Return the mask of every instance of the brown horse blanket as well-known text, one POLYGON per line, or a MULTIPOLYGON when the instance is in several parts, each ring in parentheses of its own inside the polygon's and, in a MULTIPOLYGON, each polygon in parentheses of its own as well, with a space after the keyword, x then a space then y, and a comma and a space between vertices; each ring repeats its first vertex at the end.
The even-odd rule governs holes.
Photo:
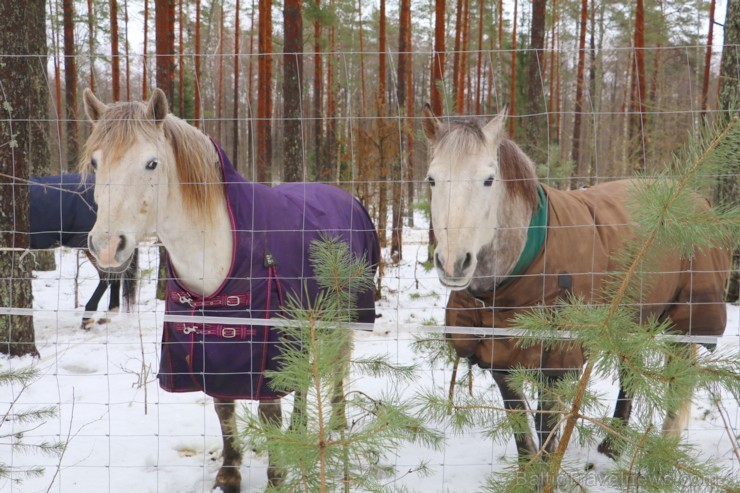
MULTIPOLYGON (((538 254, 520 276, 508 279, 493 291, 477 298, 466 290, 453 292, 447 303, 446 326, 512 328, 515 315, 539 306, 555 307, 570 295, 580 297, 587 303, 609 303, 602 297, 607 277, 623 268, 617 258, 625 239, 634 236, 626 205, 635 182, 624 180, 601 184, 585 190, 561 191, 542 185, 546 195, 548 212, 546 237, 538 254)), ((726 324, 726 307, 722 297, 730 265, 730 253, 719 249, 695 251, 691 258, 681 258, 676 251, 660 251, 652 273, 647 276, 650 281, 638 299, 640 321, 652 316, 673 321, 672 333, 692 335, 722 335, 726 324)), ((517 337, 472 337, 468 335, 451 335, 452 342, 460 357, 470 357, 482 367, 501 370, 517 367, 550 369, 554 373, 581 367, 584 361, 582 350, 573 344, 559 344, 548 350, 542 347, 523 349, 517 346, 517 337)), ((708 208, 709 204, 697 197, 697 207, 708 208)))

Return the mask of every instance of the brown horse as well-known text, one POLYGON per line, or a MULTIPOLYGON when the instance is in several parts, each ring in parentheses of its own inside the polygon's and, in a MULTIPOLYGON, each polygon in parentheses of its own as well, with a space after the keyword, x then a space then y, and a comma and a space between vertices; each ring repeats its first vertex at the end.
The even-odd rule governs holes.
MULTIPOLYGON (((560 191, 538 183, 533 163, 513 141, 504 138, 505 113, 484 124, 472 119, 452 118, 439 121, 427 106, 423 126, 431 147, 431 161, 427 178, 432 190, 431 211, 437 244, 433 258, 441 283, 453 290, 446 313, 448 326, 512 327, 514 316, 540 306, 552 306, 572 295, 591 303, 602 303, 607 275, 621 270, 617 254, 634 232, 626 205, 635 183, 628 180, 609 182, 584 190, 560 191)), ((722 299, 730 260, 729 252, 716 249, 695 252, 690 259, 682 259, 674 253, 663 256, 638 304, 640 321, 653 317, 662 320, 671 319, 673 333, 692 335, 722 335, 726 324, 726 307, 722 299)), ((545 379, 557 379, 582 367, 585 358, 581 348, 569 345, 522 347, 516 337, 476 337, 451 335, 456 353, 491 371, 508 409, 525 409, 524 397, 508 383, 508 373, 511 368, 539 369, 545 379)), ((539 411, 535 417, 541 447, 550 453, 557 445, 552 420, 546 412, 553 404, 540 398, 539 411)), ((666 433, 680 434, 688 419, 689 403, 688 399, 677 413, 668 413, 663 428, 666 433)), ((632 400, 621 383, 614 417, 628 422, 632 400)), ((536 454, 538 449, 528 431, 514 435, 520 456, 536 454)), ((614 458, 617 452, 606 439, 598 450, 614 458)), ((709 204, 697 197, 697 207, 707 209, 709 204)))

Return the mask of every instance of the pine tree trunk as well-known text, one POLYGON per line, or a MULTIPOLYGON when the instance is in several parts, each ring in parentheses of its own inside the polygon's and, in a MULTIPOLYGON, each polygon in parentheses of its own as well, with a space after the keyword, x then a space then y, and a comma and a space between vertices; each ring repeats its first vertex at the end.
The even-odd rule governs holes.
POLYGON ((517 32, 518 0, 514 0, 514 9, 512 35, 511 57, 510 80, 509 118, 509 136, 512 140, 514 137, 514 127, 516 111, 516 82, 517 46, 517 32))
MULTIPOLYGON (((178 5, 178 22, 179 26, 178 55, 178 91, 179 109, 178 116, 183 119, 186 118, 185 111, 185 104, 184 71, 184 39, 185 19, 183 9, 184 0, 179 0, 178 5)), ((236 161, 236 156, 231 156, 235 163, 236 161)))
POLYGON ((175 53, 174 44, 174 38, 175 34, 174 25, 174 0, 155 0, 155 24, 156 46, 156 81, 157 87, 164 91, 171 105, 174 100, 174 90, 175 68, 174 57, 175 53))
MULTIPOLYGON (((95 56, 95 21, 93 0, 87 0, 87 5, 88 9, 87 13, 88 27, 88 45, 90 64, 89 83, 89 87, 91 91, 95 92, 95 85, 94 66, 95 56)), ((146 75, 144 72, 144 81, 146 81, 146 75)), ((145 33, 145 42, 146 40, 146 31, 145 33)), ((146 0, 145 1, 146 6, 146 0)))
POLYGON ((475 96, 476 100, 475 109, 475 115, 481 115, 482 97, 481 87, 482 79, 482 68, 483 46, 484 12, 484 0, 478 0, 479 8, 478 39, 478 52, 476 72, 476 89, 475 96))
POLYGON ((532 9, 531 34, 530 49, 527 53, 527 65, 526 70, 527 74, 526 97, 524 108, 525 114, 521 122, 524 131, 523 148, 530 158, 537 164, 547 163, 547 146, 542 144, 547 143, 547 118, 545 114, 545 94, 543 65, 545 58, 544 50, 545 44, 545 26, 547 11, 547 0, 533 0, 532 9))
POLYGON ((63 4, 64 10, 64 70, 65 84, 66 146, 67 168, 72 170, 77 168, 78 153, 78 141, 79 137, 78 133, 77 114, 77 81, 76 58, 74 34, 74 4, 73 0, 64 0, 63 4))
POLYGON ((645 171, 647 149, 646 122, 646 115, 645 100, 647 96, 645 81, 645 17, 644 0, 637 0, 635 19, 634 45, 635 61, 630 106, 630 146, 634 145, 631 159, 633 172, 645 171))
POLYGON ((588 0, 582 0, 581 7, 579 35, 578 62, 576 80, 576 92, 574 124, 571 158, 575 166, 575 175, 571 181, 571 188, 576 188, 582 184, 587 178, 588 171, 580 159, 581 133, 581 128, 583 105, 583 95, 585 60, 585 48, 586 30, 588 14, 588 0))
MULTIPOLYGON (((719 106, 721 110, 737 109, 737 105, 740 98, 740 86, 738 82, 740 71, 740 55, 738 49, 740 42, 740 0, 728 0, 724 31, 724 44, 722 53, 719 101, 719 106)), ((715 203, 735 207, 740 206, 740 166, 736 159, 734 168, 720 178, 714 197, 715 203)), ((732 269, 726 294, 726 301, 734 303, 740 302, 740 247, 737 247, 733 253, 732 269)))
POLYGON ((110 18, 111 40, 111 59, 112 95, 113 101, 120 101, 120 61, 118 39, 118 21, 117 0, 110 0, 110 18))
MULTIPOLYGON (((402 189, 404 162, 408 163, 410 156, 408 152, 408 136, 410 132, 403 131, 401 135, 401 150, 400 155, 394 166, 392 189, 392 208, 391 259, 396 263, 402 259, 403 206, 402 189)), ((402 115, 406 108, 406 99, 411 98, 411 94, 407 92, 410 64, 410 50, 408 44, 409 38, 408 34, 410 27, 410 0, 402 0, 399 9, 398 73, 397 88, 398 114, 402 115)), ((410 121, 407 114, 406 122, 410 121)))
MULTIPOLYGON (((323 85, 321 47, 321 35, 322 27, 320 22, 317 19, 314 23, 314 62, 313 93, 314 145, 314 151, 316 179, 322 181, 324 173, 322 160, 323 152, 323 119, 322 115, 323 95, 323 85)), ((320 9, 320 0, 316 0, 316 7, 320 9)))
MULTIPOLYGON (((142 99, 147 101, 148 95, 148 71, 147 64, 148 42, 149 9, 149 5, 148 0, 144 0, 144 27, 143 40, 142 73, 142 99)), ((90 20, 91 26, 92 24, 92 20, 90 20)))
MULTIPOLYGON (((335 79, 336 39, 336 29, 333 22, 329 29, 328 37, 329 39, 329 52, 326 57, 327 64, 326 87, 327 100, 326 117, 326 141, 324 147, 324 163, 325 175, 322 181, 329 182, 334 182, 340 177, 336 166, 335 152, 336 144, 336 123, 335 119, 337 111, 335 79)), ((330 8, 333 13, 334 10, 334 0, 330 0, 330 8)))
MULTIPOLYGON (((32 255, 24 255, 24 249, 29 248, 28 188, 26 182, 32 162, 50 162, 47 127, 41 123, 48 118, 48 91, 45 65, 38 62, 47 56, 45 0, 30 0, 25 2, 0 2, 0 44, 3 48, 3 64, 3 90, 0 107, 0 141, 6 145, 0 145, 0 178, 0 244, 5 250, 0 250, 0 306, 27 309, 33 309, 32 284, 32 255)), ((15 356, 29 355, 38 356, 32 316, 0 315, 0 353, 15 356)))
POLYGON ((710 4, 709 21, 706 50, 705 54, 703 80, 702 91, 701 116, 704 118, 708 110, 708 96, 710 77, 710 70, 712 51, 713 33, 715 13, 715 8, 716 0, 711 0, 710 4))
POLYGON ((200 54, 201 48, 201 0, 196 0, 195 5, 196 10, 195 31, 194 62, 195 67, 194 82, 194 118, 193 125, 200 128, 201 121, 201 58, 200 54))
POLYGON ((457 100, 457 94, 459 90, 459 76, 460 68, 461 46, 462 34, 463 0, 457 0, 456 4, 455 33, 453 59, 453 69, 452 78, 453 82, 452 93, 455 98, 455 103, 457 100))
POLYGON ((303 65, 303 43, 302 4, 301 0, 285 0, 284 7, 284 46, 283 63, 284 67, 283 92, 283 123, 284 127, 283 160, 283 179, 287 182, 304 181, 301 121, 301 93, 303 65))
POLYGON ((270 183, 272 179, 271 161, 272 157, 271 123, 272 111, 272 35, 271 0, 259 0, 259 28, 258 47, 259 51, 258 70, 258 94, 257 125, 257 157, 256 162, 257 174, 257 181, 261 183, 270 183))
POLYGON ((217 84, 216 107, 216 120, 217 130, 216 135, 218 141, 223 142, 223 135, 222 133, 224 121, 223 114, 223 104, 224 90, 223 86, 224 72, 224 35, 225 31, 224 20, 224 6, 222 2, 219 9, 219 31, 218 54, 218 71, 217 84))
MULTIPOLYGON (((379 56, 379 60, 377 104, 377 111, 378 117, 377 121, 378 135, 381 140, 386 134, 386 122, 385 117, 387 116, 386 87, 386 0, 380 0, 379 33, 379 45, 378 50, 379 56)), ((379 240, 382 247, 387 244, 387 182, 389 173, 388 166, 388 161, 384 152, 380 149, 379 169, 378 218, 377 224, 379 240)))
POLYGON ((234 81, 233 90, 232 113, 232 136, 233 142, 231 159, 239 170, 239 144, 240 140, 239 135, 239 109, 241 102, 239 95, 239 90, 240 72, 239 68, 240 48, 240 2, 237 0, 235 5, 234 62, 234 81))
MULTIPOLYGON (((435 0, 435 24, 434 45, 430 85, 430 103, 434 114, 438 116, 443 115, 443 102, 441 92, 441 87, 443 83, 445 62, 445 0, 435 0)), ((433 247, 436 243, 432 221, 430 218, 428 262, 432 260, 433 252, 433 247)))
POLYGON ((460 45, 460 56, 457 77, 457 90, 455 94, 456 98, 456 112, 459 114, 465 114, 465 93, 467 78, 467 52, 469 24, 469 0, 463 0, 462 25, 462 31, 460 45))
POLYGON ((367 110, 366 97, 365 72, 364 55, 363 33, 362 16, 362 0, 358 0, 358 20, 359 40, 361 75, 360 73, 361 83, 361 99, 362 103, 361 112, 362 116, 366 115, 367 110))
POLYGON ((126 77, 126 101, 131 101, 130 83, 131 83, 129 43, 129 27, 128 4, 128 0, 124 0, 124 45, 125 55, 126 77))

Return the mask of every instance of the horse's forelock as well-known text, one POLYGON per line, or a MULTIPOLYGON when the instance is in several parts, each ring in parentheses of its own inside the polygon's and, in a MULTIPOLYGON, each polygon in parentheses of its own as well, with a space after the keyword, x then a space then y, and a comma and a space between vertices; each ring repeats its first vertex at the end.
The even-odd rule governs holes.
MULTIPOLYGON (((221 190, 221 174, 217 162, 217 156, 209 139, 198 130, 173 115, 167 115, 162 124, 165 138, 171 146, 174 156, 177 178, 181 185, 182 199, 185 207, 195 214, 206 219, 214 209, 221 190)), ((81 174, 86 175, 92 172, 90 164, 93 152, 98 149, 105 149, 109 160, 114 163, 119 162, 124 152, 134 144, 137 138, 153 141, 160 137, 157 123, 146 117, 146 106, 138 102, 111 104, 101 119, 96 122, 91 133, 84 146, 79 166, 81 174)))
MULTIPOLYGON (((533 209, 537 206, 539 200, 537 190, 537 178, 534 165, 529 158, 519 147, 516 143, 504 137, 498 145, 499 166, 501 178, 508 195, 518 198, 533 209)), ((477 120, 468 118, 451 118, 447 123, 440 126, 434 153, 446 160, 456 160, 459 156, 479 152, 481 146, 488 146, 481 122, 477 120)))
POLYGON ((140 102, 110 104, 99 120, 95 122, 91 133, 84 145, 79 167, 82 174, 89 174, 92 170, 90 164, 93 151, 105 148, 108 159, 112 162, 118 162, 125 151, 131 147, 138 136, 151 140, 156 138, 156 125, 146 119, 146 107, 140 102))

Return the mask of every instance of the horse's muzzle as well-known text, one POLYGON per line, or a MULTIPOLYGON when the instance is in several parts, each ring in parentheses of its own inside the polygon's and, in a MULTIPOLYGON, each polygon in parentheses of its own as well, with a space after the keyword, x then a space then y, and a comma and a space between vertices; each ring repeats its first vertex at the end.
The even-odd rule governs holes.
POLYGON ((103 235, 102 241, 91 232, 88 237, 88 248, 97 261, 98 268, 103 271, 113 273, 120 273, 125 271, 130 264, 133 256, 133 248, 130 248, 131 242, 123 235, 103 235))

